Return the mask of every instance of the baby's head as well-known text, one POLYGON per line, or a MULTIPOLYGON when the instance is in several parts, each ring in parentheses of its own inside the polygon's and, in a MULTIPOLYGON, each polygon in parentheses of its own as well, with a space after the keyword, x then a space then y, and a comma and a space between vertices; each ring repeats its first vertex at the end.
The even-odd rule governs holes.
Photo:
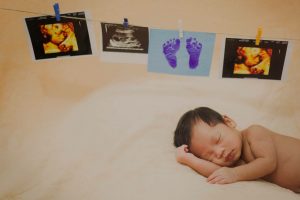
POLYGON ((234 164, 240 158, 242 146, 242 139, 241 135, 237 129, 234 121, 227 116, 223 116, 217 112, 209 108, 205 107, 200 107, 195 109, 194 109, 187 112, 181 117, 177 125, 174 136, 174 145, 178 147, 184 144, 188 145, 189 151, 198 157, 212 162, 221 166, 230 166, 234 164))

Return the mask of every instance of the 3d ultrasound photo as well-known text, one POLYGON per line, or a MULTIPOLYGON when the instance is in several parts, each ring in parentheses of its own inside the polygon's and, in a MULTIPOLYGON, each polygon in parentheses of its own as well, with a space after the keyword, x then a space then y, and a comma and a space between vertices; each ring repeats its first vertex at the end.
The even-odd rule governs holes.
POLYGON ((53 16, 45 16, 30 18, 26 18, 25 20, 29 34, 34 54, 36 60, 42 59, 55 58, 61 56, 70 56, 87 55, 92 54, 92 52, 89 34, 84 12, 78 12, 74 13, 62 14, 60 22, 55 20, 57 19, 53 16))
POLYGON ((222 77, 235 78, 255 78, 266 79, 281 80, 283 75, 283 71, 288 47, 288 41, 262 40, 259 45, 255 45, 255 40, 251 39, 230 38, 226 38, 225 42, 225 46, 223 68, 222 77))

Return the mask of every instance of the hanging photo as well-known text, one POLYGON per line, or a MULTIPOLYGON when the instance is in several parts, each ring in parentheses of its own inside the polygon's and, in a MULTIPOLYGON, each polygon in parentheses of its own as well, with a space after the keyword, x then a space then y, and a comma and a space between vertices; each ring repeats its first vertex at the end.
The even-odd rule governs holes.
POLYGON ((42 59, 55 58, 61 56, 70 56, 87 55, 92 54, 92 51, 89 34, 84 12, 77 12, 75 13, 61 14, 61 20, 57 22, 55 16, 45 16, 30 18, 25 18, 25 20, 31 41, 34 56, 36 60, 42 59))
POLYGON ((151 29, 150 32, 149 58, 148 61, 148 71, 151 72, 173 74, 179 75, 200 76, 208 76, 210 72, 211 65, 216 34, 214 33, 192 32, 184 32, 184 36, 180 39, 178 30, 171 30, 151 29))
POLYGON ((223 66, 222 77, 231 78, 253 78, 266 79, 281 80, 283 76, 284 68, 285 65, 288 47, 289 42, 287 41, 265 40, 261 40, 259 45, 255 45, 255 39, 227 38, 226 37, 225 43, 224 57, 223 66))
POLYGON ((102 61, 107 62, 128 63, 143 64, 147 64, 148 54, 148 49, 149 37, 148 28, 146 27, 135 26, 129 25, 125 27, 123 24, 101 23, 102 35, 102 40, 100 46, 102 46, 102 50, 100 52, 100 57, 102 61))
POLYGON ((103 42, 103 51, 119 52, 136 53, 143 53, 147 54, 148 52, 148 43, 149 39, 148 32, 148 27, 130 26, 126 27, 125 28, 123 24, 101 23, 103 42))

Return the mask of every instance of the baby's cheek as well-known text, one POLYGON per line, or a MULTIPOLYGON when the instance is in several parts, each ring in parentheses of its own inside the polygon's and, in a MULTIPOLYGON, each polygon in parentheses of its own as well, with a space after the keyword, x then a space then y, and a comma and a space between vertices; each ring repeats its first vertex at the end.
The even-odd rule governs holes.
POLYGON ((202 156, 201 157, 201 153, 197 151, 196 151, 192 148, 190 148, 189 151, 191 153, 197 157, 203 159, 208 160, 202 156))

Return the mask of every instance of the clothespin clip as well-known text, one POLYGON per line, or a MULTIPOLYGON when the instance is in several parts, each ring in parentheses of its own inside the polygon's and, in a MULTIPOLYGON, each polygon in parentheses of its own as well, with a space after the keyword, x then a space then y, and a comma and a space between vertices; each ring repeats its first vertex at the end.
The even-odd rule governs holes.
POLYGON ((260 43, 261 38, 262 34, 262 28, 259 27, 257 31, 256 39, 255 44, 255 45, 259 45, 260 43))
POLYGON ((182 20, 180 20, 182 19, 178 20, 178 24, 179 36, 180 39, 183 38, 183 33, 182 24, 182 20))
POLYGON ((57 3, 56 2, 53 6, 55 13, 56 21, 60 21, 60 15, 59 4, 57 3))
POLYGON ((128 28, 128 19, 126 18, 124 18, 123 24, 124 28, 128 28))

